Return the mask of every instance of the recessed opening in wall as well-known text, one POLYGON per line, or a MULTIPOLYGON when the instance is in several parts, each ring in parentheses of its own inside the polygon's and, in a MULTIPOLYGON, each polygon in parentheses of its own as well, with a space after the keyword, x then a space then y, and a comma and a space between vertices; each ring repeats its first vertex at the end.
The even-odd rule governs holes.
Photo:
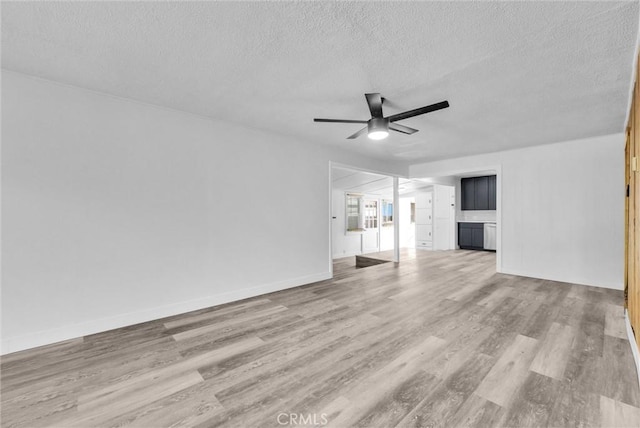
POLYGON ((410 204, 410 222, 411 224, 415 224, 415 219, 416 207, 415 202, 411 201, 410 204))
MULTIPOLYGON (((495 252, 496 266, 496 271, 500 271, 500 238, 501 234, 500 225, 501 190, 500 168, 486 168, 470 171, 457 171, 442 175, 419 178, 418 180, 433 184, 433 214, 434 218, 430 220, 430 229, 436 236, 443 227, 440 223, 444 217, 448 216, 446 229, 451 230, 451 248, 469 251, 483 251, 487 253, 495 252), (448 215, 441 195, 448 192, 447 187, 454 190, 450 193, 451 205, 448 215)), ((424 223, 424 217, 418 213, 416 220, 420 229, 420 223, 424 223)), ((420 212, 420 203, 416 208, 420 212)), ((441 231, 439 237, 444 237, 441 231)), ((433 242, 437 241, 434 236, 433 242)))
POLYGON ((362 261, 362 267, 376 264, 375 260, 392 261, 394 256, 393 197, 393 177, 376 173, 343 167, 332 166, 331 192, 332 198, 332 231, 331 235, 332 247, 332 257, 334 261, 334 277, 339 274, 342 269, 356 269, 356 256, 369 255, 367 259, 362 261))
POLYGON ((394 260, 395 234, 398 234, 398 250, 401 257, 414 257, 416 248, 416 231, 417 211, 416 192, 430 184, 403 178, 398 178, 398 199, 394 201, 394 178, 386 175, 340 166, 333 166, 331 170, 332 220, 331 230, 332 254, 334 262, 334 278, 342 269, 356 269, 356 256, 361 256, 363 265, 369 263, 371 258, 386 262, 394 260))

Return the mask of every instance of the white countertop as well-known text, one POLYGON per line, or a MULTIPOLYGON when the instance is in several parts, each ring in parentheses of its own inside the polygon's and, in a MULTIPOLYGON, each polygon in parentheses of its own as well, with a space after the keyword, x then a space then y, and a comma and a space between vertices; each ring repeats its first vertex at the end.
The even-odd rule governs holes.
POLYGON ((496 221, 492 221, 476 220, 456 220, 456 222, 461 223, 497 223, 496 221))

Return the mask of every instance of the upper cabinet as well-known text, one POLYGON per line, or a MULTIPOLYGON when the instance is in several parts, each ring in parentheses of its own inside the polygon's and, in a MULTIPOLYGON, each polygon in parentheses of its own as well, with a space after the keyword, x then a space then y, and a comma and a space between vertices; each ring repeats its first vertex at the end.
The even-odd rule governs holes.
POLYGON ((461 181, 461 210, 473 210, 475 206, 475 178, 463 178, 461 181))
POLYGON ((496 176, 494 175, 488 177, 489 181, 489 194, 488 200, 489 205, 488 209, 491 210, 496 210, 496 176))
POLYGON ((477 210, 489 210, 489 182, 488 177, 474 177, 475 182, 474 189, 475 187, 474 202, 474 206, 470 209, 477 210))
POLYGON ((461 179, 461 210, 496 210, 496 175, 489 176, 465 178, 461 179))

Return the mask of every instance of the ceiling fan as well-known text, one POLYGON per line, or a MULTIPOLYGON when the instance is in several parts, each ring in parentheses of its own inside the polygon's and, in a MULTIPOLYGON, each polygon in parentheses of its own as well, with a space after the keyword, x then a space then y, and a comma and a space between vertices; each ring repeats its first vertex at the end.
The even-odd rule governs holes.
POLYGON ((397 121, 428 113, 450 107, 447 100, 427 106, 392 115, 387 117, 383 117, 382 107, 384 100, 379 93, 369 93, 365 95, 371 115, 371 119, 367 120, 351 120, 314 118, 314 122, 349 123, 360 123, 368 125, 346 139, 355 139, 367 131, 369 139, 378 140, 386 138, 391 130, 410 135, 419 130, 396 123, 397 121))

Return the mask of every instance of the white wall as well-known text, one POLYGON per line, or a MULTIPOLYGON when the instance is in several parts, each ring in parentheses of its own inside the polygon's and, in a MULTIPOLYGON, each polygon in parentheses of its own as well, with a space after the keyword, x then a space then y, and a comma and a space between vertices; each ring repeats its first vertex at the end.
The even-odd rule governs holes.
POLYGON ((410 177, 447 176, 475 171, 494 169, 498 170, 498 224, 499 254, 502 272, 507 273, 574 283, 621 289, 623 285, 624 253, 624 134, 610 135, 530 148, 441 161, 410 166, 410 177))
POLYGON ((3 71, 2 80, 2 353, 6 353, 327 278, 330 274, 329 212, 329 160, 387 173, 406 174, 401 166, 271 134, 3 71))

